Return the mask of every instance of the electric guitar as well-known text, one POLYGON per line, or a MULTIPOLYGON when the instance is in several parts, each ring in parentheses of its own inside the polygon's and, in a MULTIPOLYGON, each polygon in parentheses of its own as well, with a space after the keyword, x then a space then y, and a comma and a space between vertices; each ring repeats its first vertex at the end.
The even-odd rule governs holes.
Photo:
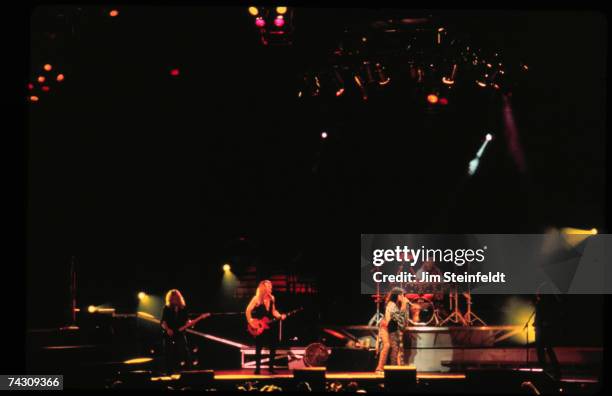
MULTIPOLYGON (((279 320, 276 318, 272 319, 265 317, 261 319, 253 319, 253 324, 249 323, 247 326, 247 331, 254 337, 261 335, 264 331, 269 329, 271 324, 279 320)), ((304 309, 302 308, 297 309, 285 314, 287 318, 288 317, 304 309)))
POLYGON ((164 331, 164 334, 168 337, 172 338, 180 333, 184 331, 188 328, 193 326, 201 320, 202 320, 212 315, 210 314, 212 313, 203 313, 196 318, 192 320, 189 320, 186 324, 175 331, 173 331, 173 336, 169 336, 167 332, 168 331, 164 331))

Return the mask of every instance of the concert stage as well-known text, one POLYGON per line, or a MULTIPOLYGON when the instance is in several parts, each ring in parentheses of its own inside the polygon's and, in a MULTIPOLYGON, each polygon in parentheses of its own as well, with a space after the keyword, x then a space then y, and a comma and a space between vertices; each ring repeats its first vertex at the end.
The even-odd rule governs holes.
MULTIPOLYGON (((379 374, 372 372, 319 372, 318 382, 316 373, 306 373, 310 378, 310 383, 303 373, 288 370, 279 370, 274 374, 266 374, 265 370, 259 375, 255 375, 249 368, 240 370, 200 371, 191 371, 169 376, 156 376, 147 371, 128 373, 117 377, 118 382, 111 384, 109 388, 124 389, 191 390, 208 389, 220 391, 251 390, 274 386, 287 391, 303 390, 301 382, 308 382, 312 390, 336 391, 350 389, 362 389, 368 392, 382 391, 394 384, 388 383, 393 380, 384 373, 379 374)), ((600 385, 596 377, 570 375, 562 377, 560 381, 555 381, 540 369, 520 369, 486 370, 471 370, 454 373, 432 373, 418 372, 412 381, 409 373, 401 386, 401 390, 428 393, 477 393, 485 391, 499 391, 499 386, 507 386, 507 393, 518 393, 525 387, 524 383, 529 382, 543 393, 562 391, 568 393, 581 393, 588 394, 596 392, 600 385)))

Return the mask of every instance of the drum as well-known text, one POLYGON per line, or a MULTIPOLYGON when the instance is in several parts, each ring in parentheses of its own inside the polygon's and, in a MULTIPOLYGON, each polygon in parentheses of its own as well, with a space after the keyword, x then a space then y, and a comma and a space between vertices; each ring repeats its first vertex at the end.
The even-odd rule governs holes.
POLYGON ((435 307, 430 296, 431 295, 422 295, 415 298, 410 299, 409 304, 409 323, 414 326, 426 326, 430 324, 434 319, 435 307))

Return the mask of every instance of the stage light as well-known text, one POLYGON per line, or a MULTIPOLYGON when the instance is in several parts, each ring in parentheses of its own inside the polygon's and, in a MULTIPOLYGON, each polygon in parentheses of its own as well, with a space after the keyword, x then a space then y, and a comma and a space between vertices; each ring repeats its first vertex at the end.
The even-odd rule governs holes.
POLYGON ((285 14, 287 11, 287 7, 282 7, 283 6, 279 7, 276 7, 276 12, 279 14, 285 14))
POLYGON ((282 16, 283 15, 278 15, 275 20, 274 22, 275 26, 280 27, 282 27, 283 26, 285 22, 282 16))
POLYGON ((63 74, 58 74, 56 78, 57 81, 59 82, 63 81, 65 77, 64 76, 63 74))
POLYGON ((433 94, 429 94, 427 97, 427 101, 432 104, 437 104, 439 99, 437 95, 433 94))
POLYGON ((326 139, 328 137, 328 133, 326 132, 322 132, 321 134, 321 138, 324 139, 326 139))
POLYGON ((493 137, 491 134, 487 134, 486 136, 486 140, 489 141, 491 141, 493 137))
POLYGON ((505 319, 505 323, 509 325, 520 326, 521 330, 510 333, 511 334, 510 339, 516 343, 525 345, 528 336, 530 344, 535 341, 535 327, 533 326, 535 322, 535 315, 532 316, 535 308, 530 300, 519 297, 510 297, 505 303, 503 309, 505 319), (523 328, 528 321, 529 323, 528 328, 523 328))
POLYGON ((109 14, 110 17, 114 17, 118 16, 119 13, 118 10, 114 9, 110 11, 109 14))
POLYGON ((255 23, 257 27, 264 27, 265 25, 265 20, 261 17, 257 17, 255 21, 255 23))
POLYGON ((123 362, 125 364, 138 364, 145 363, 149 362, 153 360, 152 358, 133 358, 135 359, 130 359, 123 362))
POLYGON ((223 271, 225 272, 229 272, 231 268, 232 267, 228 264, 224 264, 223 267, 223 271))
POLYGON ((257 16, 259 14, 259 10, 255 7, 252 6, 248 8, 248 10, 249 14, 253 16, 257 16))
POLYGON ((43 76, 39 76, 37 79, 37 80, 39 83, 43 83, 45 81, 45 77, 43 76))
POLYGON ((35 102, 39 101, 39 100, 38 96, 33 96, 35 95, 29 97, 30 101, 35 102))
POLYGON ((442 77, 442 82, 447 85, 452 85, 454 84, 454 80, 446 78, 447 77, 442 77))
POLYGON ((45 71, 49 71, 52 70, 52 65, 50 64, 45 64, 43 68, 44 68, 45 71))
POLYGON ((91 313, 97 312, 96 311, 96 307, 92 305, 91 304, 88 308, 88 312, 91 313))
POLYGON ((525 64, 521 66, 523 67, 523 69, 527 71, 528 70, 529 70, 528 66, 525 64))
POLYGON ((29 90, 32 90, 34 87, 35 86, 31 83, 27 83, 29 84, 27 86, 29 90))
POLYGON ((345 91, 344 88, 342 88, 336 91, 336 97, 337 97, 341 96, 344 92, 345 91))
POLYGON ((179 76, 180 72, 180 71, 177 67, 176 69, 172 69, 170 72, 170 75, 173 76, 179 76))
POLYGON ((156 320, 154 316, 146 312, 140 311, 137 312, 137 317, 148 320, 152 320, 154 321, 156 320))
POLYGON ((592 235, 596 235, 598 234, 598 230, 595 228, 594 227, 591 231, 592 235))
POLYGON ((46 92, 50 91, 50 87, 48 86, 43 86, 41 87, 42 91, 46 92))
POLYGON ((438 30, 438 32, 443 32, 445 30, 444 27, 440 27, 438 30))
POLYGON ((448 104, 448 100, 445 98, 441 98, 440 97, 439 102, 442 105, 446 105, 448 104))
POLYGON ((148 297, 146 293, 141 291, 142 292, 139 292, 137 296, 138 296, 138 299, 142 301, 146 299, 148 297))
POLYGON ((476 80, 477 85, 484 88, 485 87, 487 86, 486 83, 476 80))

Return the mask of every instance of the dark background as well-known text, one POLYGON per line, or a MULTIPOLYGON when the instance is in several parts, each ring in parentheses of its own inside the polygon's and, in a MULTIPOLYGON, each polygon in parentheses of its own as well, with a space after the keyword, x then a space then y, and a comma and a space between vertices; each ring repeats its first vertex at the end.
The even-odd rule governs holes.
MULTIPOLYGON (((262 47, 246 9, 202 7, 121 7, 118 18, 107 18, 108 7, 39 7, 32 14, 31 50, 32 77, 48 61, 67 78, 29 110, 27 208, 27 311, 29 328, 58 326, 68 321, 68 276, 71 256, 78 257, 79 307, 107 303, 121 311, 134 312, 139 289, 159 296, 173 286, 182 290, 195 311, 241 309, 244 302, 218 298, 223 263, 241 257, 242 262, 257 263, 264 274, 287 268, 318 280, 320 294, 307 298, 317 323, 364 323, 375 309, 368 297, 360 297, 357 266, 358 233, 540 233, 550 226, 605 230, 605 86, 607 24, 603 15, 586 12, 532 12, 435 11, 435 20, 471 38, 479 47, 500 49, 511 61, 528 63, 531 71, 512 95, 514 114, 527 161, 527 173, 518 173, 503 138, 500 101, 469 90, 452 99, 446 113, 428 114, 397 84, 366 104, 354 98, 297 100, 297 80, 301 73, 325 64, 345 25, 361 27, 379 19, 424 14, 405 10, 367 9, 297 9, 294 22, 296 27, 293 47, 262 47), (488 130, 496 134, 475 177, 462 183, 467 165, 488 130), (171 68, 181 69, 178 78, 168 75, 171 68), (325 129, 331 137, 324 141, 318 136, 325 129)), ((500 298, 475 301, 487 318, 496 322, 500 298)), ((599 321, 602 298, 595 296, 577 304, 599 321)), ((285 305, 305 304, 287 297, 285 305)))

